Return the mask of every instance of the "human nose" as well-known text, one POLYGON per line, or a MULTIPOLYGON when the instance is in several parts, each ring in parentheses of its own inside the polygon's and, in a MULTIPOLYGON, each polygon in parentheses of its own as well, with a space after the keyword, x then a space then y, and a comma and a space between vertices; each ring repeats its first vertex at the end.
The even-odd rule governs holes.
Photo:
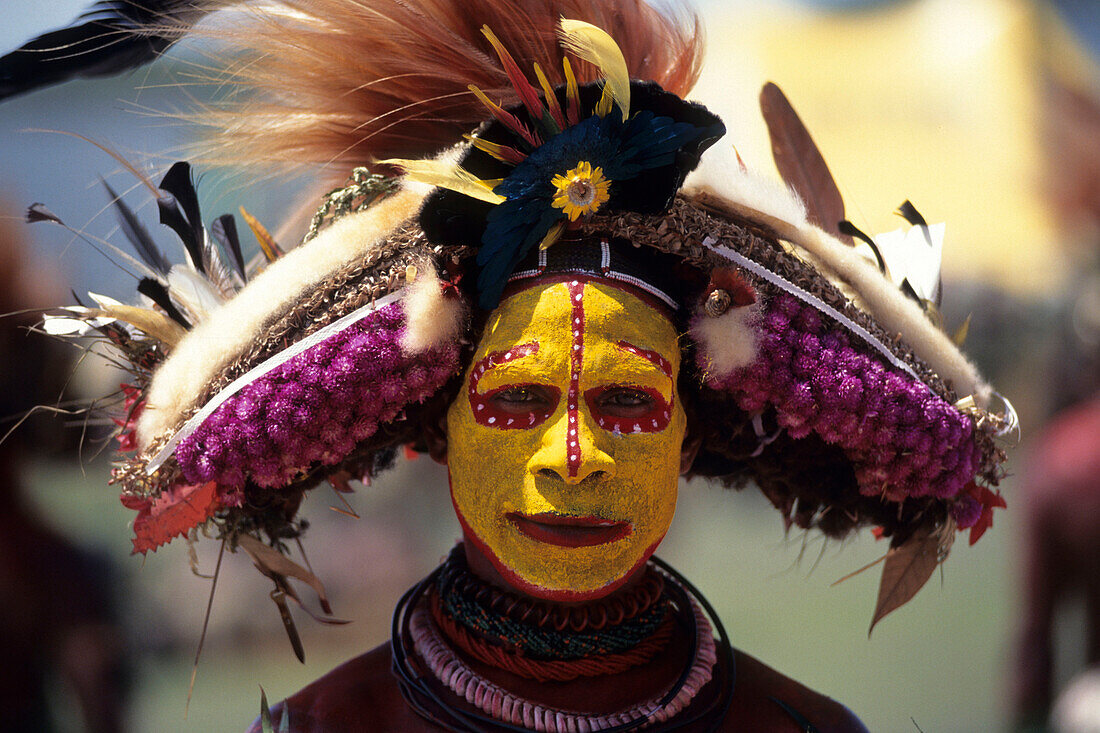
POLYGON ((549 478, 555 478, 569 484, 575 485, 587 481, 607 480, 615 475, 615 461, 613 456, 599 444, 598 435, 583 411, 566 410, 556 421, 548 421, 540 446, 529 464, 532 473, 549 478))

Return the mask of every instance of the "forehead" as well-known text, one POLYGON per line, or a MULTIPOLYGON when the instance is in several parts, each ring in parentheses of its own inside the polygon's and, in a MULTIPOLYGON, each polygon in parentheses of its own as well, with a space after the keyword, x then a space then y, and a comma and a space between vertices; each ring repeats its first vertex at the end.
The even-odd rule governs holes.
POLYGON ((505 350, 517 344, 536 343, 549 346, 562 342, 562 347, 578 325, 583 328, 586 351, 601 341, 614 343, 624 341, 637 347, 658 351, 677 364, 679 350, 676 330, 663 314, 637 297, 623 290, 599 281, 582 281, 582 299, 578 302, 570 293, 569 283, 563 282, 525 289, 507 298, 490 316, 478 348, 479 354, 505 350))

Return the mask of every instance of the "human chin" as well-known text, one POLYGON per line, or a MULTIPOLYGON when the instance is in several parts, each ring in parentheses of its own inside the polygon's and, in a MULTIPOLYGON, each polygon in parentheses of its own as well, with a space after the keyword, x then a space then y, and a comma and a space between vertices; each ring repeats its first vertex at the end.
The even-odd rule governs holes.
POLYGON ((638 573, 663 539, 668 523, 658 519, 656 525, 642 519, 640 528, 633 522, 609 519, 595 514, 580 516, 546 513, 504 512, 495 523, 470 522, 456 503, 456 511, 467 542, 477 554, 487 559, 500 578, 509 586, 529 596, 557 602, 573 602, 591 600, 608 595, 624 585, 638 573))

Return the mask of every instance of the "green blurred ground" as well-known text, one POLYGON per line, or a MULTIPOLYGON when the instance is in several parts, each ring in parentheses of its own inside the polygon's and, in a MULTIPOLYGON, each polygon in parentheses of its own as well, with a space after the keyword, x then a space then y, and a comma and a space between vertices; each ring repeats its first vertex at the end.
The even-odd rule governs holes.
MULTIPOLYGON (((834 588, 830 583, 879 556, 886 549, 867 534, 843 545, 797 534, 784 537, 779 517, 755 491, 732 494, 699 482, 684 487, 676 521, 659 554, 696 583, 716 606, 736 646, 849 705, 873 731, 975 732, 1004 729, 1007 721, 1006 672, 1017 608, 1013 577, 1019 516, 1010 511, 997 516, 995 527, 972 549, 961 535, 941 578, 934 578, 909 605, 882 621, 869 640, 867 630, 877 591, 877 567, 834 588)), ((133 731, 242 731, 259 711, 260 685, 272 701, 283 698, 341 661, 388 639, 389 615, 401 591, 432 568, 458 535, 439 469, 425 459, 399 465, 375 485, 351 497, 363 519, 354 520, 327 510, 332 493, 316 492, 303 511, 315 522, 306 539, 311 562, 328 585, 337 615, 355 620, 346 627, 323 627, 296 613, 308 660, 301 666, 293 657, 264 584, 243 556, 226 556, 189 712, 184 716, 191 667, 210 583, 189 573, 186 544, 179 542, 143 559, 128 556, 128 517, 95 467, 84 478, 76 468, 39 464, 32 473, 37 500, 56 525, 114 558, 127 577, 122 609, 136 661, 131 717, 133 731)), ((199 545, 200 569, 212 571, 218 544, 209 539, 199 545)), ((1012 505, 1012 479, 1004 487, 1012 505)))

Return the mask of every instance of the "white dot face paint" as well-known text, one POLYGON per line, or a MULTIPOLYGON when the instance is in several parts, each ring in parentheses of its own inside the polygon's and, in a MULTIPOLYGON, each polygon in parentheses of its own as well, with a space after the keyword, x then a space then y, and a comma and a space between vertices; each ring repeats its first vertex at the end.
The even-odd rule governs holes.
POLYGON ((525 593, 554 600, 579 600, 609 594, 649 557, 666 533, 675 509, 681 450, 686 422, 675 388, 680 355, 676 331, 663 315, 631 294, 600 281, 573 281, 526 289, 506 299, 491 316, 467 376, 467 387, 448 410, 448 463, 453 501, 468 541, 475 543, 506 580, 525 593))

